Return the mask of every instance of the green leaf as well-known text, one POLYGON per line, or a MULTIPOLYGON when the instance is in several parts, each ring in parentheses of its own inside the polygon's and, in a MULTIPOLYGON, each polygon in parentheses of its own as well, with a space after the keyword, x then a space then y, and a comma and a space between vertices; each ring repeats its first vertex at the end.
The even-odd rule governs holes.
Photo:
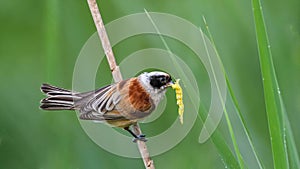
MULTIPOLYGON (((285 123, 284 118, 286 117, 284 113, 283 108, 281 103, 280 92, 274 68, 272 58, 271 52, 265 25, 264 21, 262 8, 260 0, 252 0, 253 11, 256 31, 258 50, 259 48, 259 56, 263 81, 264 94, 265 98, 265 102, 269 129, 271 144, 273 160, 274 168, 289 168, 289 163, 287 153, 286 141, 285 132, 285 123)), ((295 157, 290 156, 294 159, 295 157)))

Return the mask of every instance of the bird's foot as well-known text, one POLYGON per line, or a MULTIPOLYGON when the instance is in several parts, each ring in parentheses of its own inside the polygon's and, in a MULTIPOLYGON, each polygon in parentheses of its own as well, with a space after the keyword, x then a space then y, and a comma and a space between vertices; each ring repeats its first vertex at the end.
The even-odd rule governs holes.
POLYGON ((142 134, 139 135, 132 139, 134 140, 132 140, 135 144, 137 141, 137 140, 145 142, 147 141, 146 135, 142 134))

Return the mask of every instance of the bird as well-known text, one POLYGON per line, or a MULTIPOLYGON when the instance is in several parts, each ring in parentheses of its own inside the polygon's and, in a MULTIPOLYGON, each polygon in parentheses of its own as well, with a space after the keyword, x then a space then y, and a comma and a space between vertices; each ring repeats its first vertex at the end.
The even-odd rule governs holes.
POLYGON ((148 116, 153 112, 165 95, 166 89, 174 84, 171 75, 165 72, 159 71, 153 71, 151 72, 146 72, 142 73, 136 77, 134 77, 87 92, 77 92, 61 88, 45 83, 41 84, 41 91, 47 96, 40 101, 40 108, 44 110, 79 110, 79 118, 83 120, 92 120, 98 122, 103 122, 113 127, 117 127, 122 128, 130 133, 134 137, 133 139, 134 143, 138 140, 143 141, 147 141, 147 140, 144 134, 136 135, 129 127, 148 116))

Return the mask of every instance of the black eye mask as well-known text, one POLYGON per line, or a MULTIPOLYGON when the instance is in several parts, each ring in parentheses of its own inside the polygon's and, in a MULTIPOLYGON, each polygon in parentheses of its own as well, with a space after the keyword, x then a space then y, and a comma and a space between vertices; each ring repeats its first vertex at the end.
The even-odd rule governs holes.
POLYGON ((158 89, 162 87, 163 86, 164 86, 171 81, 171 78, 169 76, 159 75, 157 76, 152 76, 150 79, 150 84, 153 88, 157 88, 158 89))

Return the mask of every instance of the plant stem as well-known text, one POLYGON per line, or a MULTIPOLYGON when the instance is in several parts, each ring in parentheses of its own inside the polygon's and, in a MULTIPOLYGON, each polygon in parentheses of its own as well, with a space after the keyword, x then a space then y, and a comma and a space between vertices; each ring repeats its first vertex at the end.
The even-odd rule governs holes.
MULTIPOLYGON (((110 42, 107 35, 98 6, 96 0, 87 0, 93 19, 103 48, 107 58, 113 77, 115 82, 118 82, 122 80, 122 76, 119 67, 116 63, 115 59, 110 42)), ((144 141, 137 140, 138 149, 139 149, 141 155, 146 169, 155 169, 154 165, 153 160, 151 160, 149 152, 146 145, 144 141)), ((138 124, 136 124, 132 126, 136 135, 140 135, 142 133, 140 128, 138 124)))

